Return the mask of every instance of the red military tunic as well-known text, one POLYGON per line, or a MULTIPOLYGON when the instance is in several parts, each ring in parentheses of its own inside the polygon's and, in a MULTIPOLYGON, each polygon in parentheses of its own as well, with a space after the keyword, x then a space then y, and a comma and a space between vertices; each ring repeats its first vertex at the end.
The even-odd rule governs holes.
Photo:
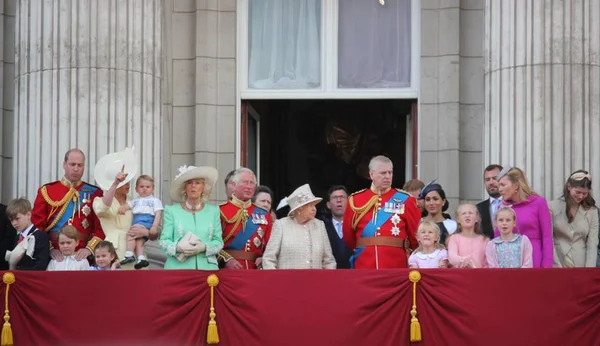
POLYGON ((407 268, 409 251, 417 247, 416 233, 421 217, 421 212, 417 206, 415 199, 406 192, 396 189, 391 189, 380 195, 376 191, 372 185, 371 189, 364 190, 354 193, 349 197, 348 206, 344 214, 343 225, 344 241, 350 249, 356 249, 353 268, 362 269, 407 268), (375 235, 371 237, 362 237, 364 231, 369 222, 377 222, 377 216, 384 217, 380 210, 388 206, 395 208, 391 217, 377 229, 375 235), (402 205, 392 197, 399 192, 405 200, 402 205))
POLYGON ((53 247, 58 249, 58 232, 65 224, 72 224, 80 232, 80 240, 76 249, 87 248, 93 253, 96 246, 105 236, 98 219, 92 208, 92 201, 97 197, 101 198, 103 194, 100 188, 81 181, 73 184, 64 179, 46 184, 39 189, 35 200, 32 212, 32 223, 39 229, 47 232, 53 247))
POLYGON ((232 199, 220 205, 221 223, 223 232, 224 248, 219 254, 219 259, 226 262, 230 260, 236 260, 246 269, 256 269, 256 259, 262 257, 265 248, 271 234, 272 220, 270 213, 248 201, 244 202, 232 196, 232 199), (235 237, 249 238, 244 243, 243 248, 239 249, 233 248, 235 237), (244 234, 245 230, 257 227, 252 234, 244 234))

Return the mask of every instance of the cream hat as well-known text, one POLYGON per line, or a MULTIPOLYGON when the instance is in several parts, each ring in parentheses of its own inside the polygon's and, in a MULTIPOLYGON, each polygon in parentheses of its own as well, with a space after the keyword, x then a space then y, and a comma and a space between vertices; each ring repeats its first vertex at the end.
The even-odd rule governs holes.
POLYGON ((128 174, 124 181, 119 184, 118 187, 124 186, 132 180, 138 173, 138 160, 134 153, 134 149, 132 146, 131 148, 127 148, 122 151, 108 154, 100 158, 96 164, 94 170, 94 178, 98 186, 103 190, 108 190, 113 183, 117 174, 123 169, 124 173, 128 174))
POLYGON ((184 165, 178 169, 178 173, 171 185, 170 194, 171 199, 176 202, 182 202, 182 185, 187 181, 193 179, 199 179, 201 178, 205 180, 204 195, 206 199, 210 198, 211 191, 218 178, 218 172, 216 168, 208 166, 197 167, 184 165))
POLYGON ((285 197, 280 203, 277 209, 279 209, 285 205, 289 205, 290 209, 288 216, 301 207, 305 205, 309 204, 313 202, 321 202, 323 198, 315 197, 310 188, 309 184, 304 184, 295 190, 289 197, 285 197))

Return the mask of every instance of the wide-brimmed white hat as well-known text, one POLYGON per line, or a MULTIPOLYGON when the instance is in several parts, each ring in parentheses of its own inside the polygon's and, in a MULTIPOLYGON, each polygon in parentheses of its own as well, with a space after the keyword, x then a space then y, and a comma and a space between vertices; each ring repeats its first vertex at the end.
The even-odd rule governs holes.
POLYGON ((94 178, 98 186, 105 191, 109 189, 113 183, 118 172, 120 172, 123 168, 123 172, 128 174, 125 180, 118 185, 118 187, 124 186, 132 180, 138 173, 139 166, 137 158, 134 153, 134 149, 132 146, 131 148, 127 148, 122 151, 108 154, 100 158, 97 162, 94 169, 94 178))
POLYGON ((171 199, 176 202, 183 202, 182 189, 182 185, 187 181, 193 179, 204 179, 205 183, 204 190, 204 195, 207 200, 210 196, 212 189, 218 178, 218 172, 216 168, 208 166, 197 167, 184 165, 178 169, 178 173, 171 185, 170 194, 171 199))
POLYGON ((288 212, 288 216, 298 209, 303 206, 314 202, 318 202, 322 201, 322 198, 314 196, 309 184, 304 184, 298 188, 287 197, 285 197, 279 204, 277 210, 287 205, 290 207, 290 211, 288 212))

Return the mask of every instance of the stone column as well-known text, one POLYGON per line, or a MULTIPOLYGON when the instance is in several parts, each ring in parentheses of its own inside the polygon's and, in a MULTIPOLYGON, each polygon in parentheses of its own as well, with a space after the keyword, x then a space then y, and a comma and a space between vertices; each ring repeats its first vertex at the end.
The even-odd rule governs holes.
POLYGON ((485 129, 484 134, 485 162, 519 166, 525 170, 534 189, 549 199, 561 196, 564 182, 572 171, 581 168, 589 170, 597 181, 600 175, 600 2, 585 0, 562 1, 558 0, 544 0, 512 1, 486 0, 485 11, 485 129))
MULTIPOLYGON (((93 169, 97 160, 105 154, 133 145, 140 159, 140 172, 154 176, 157 183, 161 181, 162 114, 161 109, 162 77, 162 42, 163 0, 18 0, 16 10, 15 123, 13 182, 14 194, 34 198, 38 186, 62 177, 63 154, 70 148, 77 147, 83 150, 87 157, 85 179, 93 184, 93 169)), ((160 185, 155 194, 160 195, 160 185)))
POLYGON ((0 201, 5 203, 13 198, 11 186, 12 180, 12 161, 13 115, 14 104, 13 100, 14 96, 14 43, 15 21, 15 12, 16 0, 0 1, 0 104, 1 108, 0 113, 0 201))

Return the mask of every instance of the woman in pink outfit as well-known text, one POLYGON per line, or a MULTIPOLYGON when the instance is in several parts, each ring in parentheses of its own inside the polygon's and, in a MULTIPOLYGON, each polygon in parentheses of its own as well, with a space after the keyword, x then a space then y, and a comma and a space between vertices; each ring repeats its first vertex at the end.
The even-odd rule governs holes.
MULTIPOLYGON (((507 167, 500 172, 497 178, 499 182, 499 191, 503 199, 502 206, 511 206, 515 212, 517 221, 517 227, 520 233, 528 237, 532 244, 533 250, 533 267, 553 268, 553 255, 552 220, 548 204, 545 198, 532 191, 527 181, 526 175, 521 169, 514 167, 507 167)), ((498 229, 495 229, 495 238, 500 235, 498 229)))
POLYGON ((458 223, 458 228, 456 232, 450 236, 448 243, 448 251, 449 261, 452 266, 458 268, 478 268, 487 267, 487 263, 485 255, 486 247, 489 239, 482 234, 481 229, 481 220, 478 212, 476 206, 469 204, 463 204, 458 207, 456 214, 456 219, 458 223))

